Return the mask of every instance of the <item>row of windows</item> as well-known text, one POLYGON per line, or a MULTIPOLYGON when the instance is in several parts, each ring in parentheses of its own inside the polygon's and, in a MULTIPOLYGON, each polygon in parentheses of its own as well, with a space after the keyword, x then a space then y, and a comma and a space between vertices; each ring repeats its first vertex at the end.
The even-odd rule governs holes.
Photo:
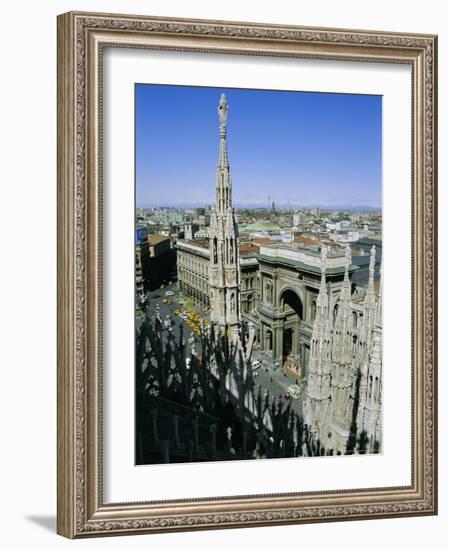
POLYGON ((189 296, 190 296, 201 302, 207 306, 209 306, 209 298, 207 294, 202 291, 195 288, 184 282, 181 283, 181 288, 182 292, 189 296))
POLYGON ((207 280, 208 278, 208 273, 204 274, 205 273, 199 273, 196 271, 189 268, 182 267, 178 266, 178 273, 182 276, 186 276, 189 274, 193 276, 203 280, 207 280))
POLYGON ((242 308, 244 313, 251 313, 257 306, 257 302, 256 297, 254 294, 250 294, 245 301, 242 301, 242 308))
MULTIPOLYGON (((199 288, 206 289, 206 280, 208 276, 208 272, 209 262, 205 259, 199 259, 192 254, 188 253, 178 252, 178 268, 179 278, 187 280, 199 288), (200 278, 196 283, 195 278, 200 278)), ((242 290, 249 290, 258 288, 258 276, 254 274, 250 276, 243 276, 242 281, 242 290)), ((309 316, 310 323, 314 321, 316 314, 316 297, 310 305, 309 316)), ((352 312, 352 327, 357 329, 362 316, 356 312, 352 312)), ((267 286, 264 298, 270 302, 272 298, 272 287, 267 286)), ((336 321, 338 310, 338 304, 336 304, 333 313, 333 320, 336 321)), ((233 250, 234 246, 232 237, 230 240, 230 249, 233 250)), ((269 285, 273 282, 270 277, 269 285)))
POLYGON ((243 279, 242 284, 243 290, 247 290, 256 288, 257 282, 257 277, 255 276, 253 277, 248 277, 243 279))
MULTIPOLYGON (((362 314, 359 313, 355 311, 353 311, 351 315, 351 323, 353 328, 358 328, 360 322, 362 318, 362 314)), ((337 318, 339 304, 338 303, 334 306, 333 316, 334 324, 337 318)))
POLYGON ((207 274, 209 262, 206 260, 199 260, 189 254, 178 253, 178 257, 177 262, 179 267, 180 266, 193 269, 195 271, 200 273, 207 274))
POLYGON ((192 286, 196 288, 201 289, 203 292, 208 293, 208 281, 199 277, 197 275, 187 272, 183 272, 180 269, 179 274, 179 278, 180 282, 187 282, 192 286))
POLYGON ((373 379, 372 375, 371 374, 369 378, 368 391, 368 399, 371 401, 379 401, 381 397, 381 382, 380 382, 378 377, 377 376, 373 379))

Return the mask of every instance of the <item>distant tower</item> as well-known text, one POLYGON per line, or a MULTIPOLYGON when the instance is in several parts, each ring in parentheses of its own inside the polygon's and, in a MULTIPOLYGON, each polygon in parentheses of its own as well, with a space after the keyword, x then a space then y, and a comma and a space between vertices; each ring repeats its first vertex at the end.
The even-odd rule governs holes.
POLYGON ((227 147, 227 121, 228 103, 224 94, 222 94, 220 100, 218 111, 220 122, 220 145, 219 160, 216 175, 216 204, 211 213, 209 233, 210 258, 209 271, 209 278, 211 313, 211 321, 219 325, 228 336, 232 336, 233 330, 241 323, 240 298, 240 276, 238 226, 236 221, 235 212, 232 206, 232 187, 227 147))

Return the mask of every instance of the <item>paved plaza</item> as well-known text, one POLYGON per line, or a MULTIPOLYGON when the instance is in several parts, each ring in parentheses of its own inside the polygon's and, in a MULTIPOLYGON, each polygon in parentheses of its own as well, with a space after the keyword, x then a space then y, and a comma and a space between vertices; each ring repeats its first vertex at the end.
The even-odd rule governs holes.
MULTIPOLYGON (((302 390, 299 399, 295 399, 289 395, 288 388, 293 385, 299 385, 303 391, 305 382, 300 382, 294 374, 281 366, 280 361, 275 361, 267 354, 254 349, 251 358, 251 362, 259 361, 262 365, 253 371, 257 394, 260 385, 263 396, 267 390, 271 396, 281 399, 285 404, 291 403, 291 408, 299 414, 302 412, 302 390)), ((184 308, 197 313, 202 320, 209 321, 208 313, 193 305, 181 295, 176 284, 172 283, 162 288, 147 293, 147 304, 144 309, 151 314, 155 314, 158 307, 160 317, 163 322, 169 317, 172 323, 172 328, 175 339, 179 338, 182 326, 183 335, 186 341, 192 336, 192 328, 175 311, 184 308)), ((195 347, 198 354, 201 355, 201 345, 200 338, 195 337, 196 341, 195 347)), ((143 321, 143 308, 136 321, 138 329, 143 321)))

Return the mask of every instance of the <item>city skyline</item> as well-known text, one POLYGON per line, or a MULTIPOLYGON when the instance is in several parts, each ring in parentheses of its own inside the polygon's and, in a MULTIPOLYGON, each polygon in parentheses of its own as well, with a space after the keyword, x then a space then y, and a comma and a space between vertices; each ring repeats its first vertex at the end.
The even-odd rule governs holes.
POLYGON ((238 208, 262 208, 268 206, 268 197, 280 208, 312 207, 368 210, 381 208, 381 132, 382 106, 381 97, 344 94, 327 94, 311 92, 286 92, 221 88, 206 88, 137 84, 136 89, 136 207, 141 208, 168 206, 183 208, 203 207, 214 202, 214 187, 217 153, 215 138, 217 130, 216 105, 220 93, 225 92, 231 106, 228 137, 230 162, 233 175, 234 205, 238 208))

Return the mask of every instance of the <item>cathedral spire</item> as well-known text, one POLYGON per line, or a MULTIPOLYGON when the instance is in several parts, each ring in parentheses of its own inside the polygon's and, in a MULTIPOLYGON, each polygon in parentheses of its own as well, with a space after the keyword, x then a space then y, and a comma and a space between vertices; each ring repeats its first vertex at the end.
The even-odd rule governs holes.
POLYGON ((360 386, 360 392, 359 409, 357 415, 357 425, 360 432, 364 432, 366 437, 366 451, 370 453, 376 452, 376 446, 380 445, 381 438, 382 414, 382 327, 376 326, 373 331, 372 340, 370 346, 368 362, 363 366, 362 373, 362 378, 360 386))
POLYGON ((326 271, 328 251, 326 245, 322 245, 321 250, 321 277, 320 288, 317 300, 317 318, 320 318, 320 322, 324 320, 327 316, 328 300, 327 292, 325 275, 326 271))
POLYGON ((345 270, 342 290, 341 299, 341 306, 345 306, 341 313, 345 316, 349 316, 350 312, 351 290, 351 283, 349 279, 349 270, 352 263, 352 257, 351 248, 349 244, 347 244, 345 250, 345 270))
POLYGON ((331 437, 328 441, 328 445, 340 452, 344 452, 349 438, 355 397, 354 392, 354 361, 355 343, 353 339, 353 326, 351 299, 351 282, 349 276, 349 272, 352 261, 351 247, 346 244, 345 255, 345 269, 333 334, 332 356, 333 364, 332 368, 331 391, 332 412, 331 437))
POLYGON ((227 139, 227 121, 228 103, 225 94, 223 93, 220 98, 220 104, 219 102, 218 112, 220 120, 220 145, 219 166, 218 164, 219 169, 229 169, 228 155, 226 137, 227 139))
POLYGON ((377 305, 376 320, 376 324, 381 326, 382 324, 382 293, 383 271, 383 264, 381 264, 380 269, 379 291, 377 297, 377 305))
POLYGON ((351 247, 346 244, 345 255, 345 270, 342 288, 340 296, 333 337, 333 360, 338 363, 350 363, 352 359, 352 340, 350 328, 351 320, 351 283, 349 277, 349 269, 352 262, 351 247))
POLYGON ((377 312, 376 294, 374 288, 374 280, 376 256, 376 248, 374 244, 370 250, 369 273, 368 284, 362 306, 362 311, 361 322, 359 330, 359 344, 358 348, 359 356, 359 360, 365 363, 367 362, 372 338, 372 334, 373 328, 376 322, 377 312))
POLYGON ((316 315, 314 321, 312 337, 312 347, 311 351, 313 356, 314 348, 313 344, 315 344, 315 359, 321 359, 321 351, 323 344, 323 340, 325 340, 329 329, 329 300, 326 283, 326 271, 328 251, 327 245, 322 245, 321 252, 321 282, 316 304, 316 315))
POLYGON ((232 206, 232 190, 231 179, 227 148, 227 127, 228 105, 225 95, 221 94, 218 108, 219 122, 220 150, 216 176, 216 205, 211 214, 209 230, 210 253, 209 276, 211 312, 211 321, 225 328, 232 341, 233 333, 227 328, 239 326, 241 321, 240 300, 240 269, 239 250, 238 227, 234 210, 232 206))
POLYGON ((370 299, 374 299, 375 294, 374 289, 374 275, 375 271, 376 253, 376 249, 375 245, 372 245, 370 252, 369 272, 369 276, 367 293, 367 297, 370 299))
POLYGON ((321 279, 312 334, 310 353, 307 395, 304 405, 304 415, 305 423, 313 429, 319 439, 329 425, 331 370, 332 366, 331 359, 331 329, 329 315, 329 300, 326 283, 326 272, 328 248, 322 244, 321 253, 321 279))
POLYGON ((219 126, 220 134, 220 142, 219 159, 217 167, 216 182, 216 206, 217 212, 223 213, 228 211, 228 209, 232 208, 232 188, 227 146, 227 127, 228 103, 225 94, 221 94, 218 111, 220 122, 219 126))
POLYGON ((373 245, 370 252, 369 275, 368 286, 364 302, 364 319, 367 345, 369 346, 371 339, 371 331, 375 322, 376 310, 376 297, 374 287, 374 279, 376 256, 376 247, 373 245))

